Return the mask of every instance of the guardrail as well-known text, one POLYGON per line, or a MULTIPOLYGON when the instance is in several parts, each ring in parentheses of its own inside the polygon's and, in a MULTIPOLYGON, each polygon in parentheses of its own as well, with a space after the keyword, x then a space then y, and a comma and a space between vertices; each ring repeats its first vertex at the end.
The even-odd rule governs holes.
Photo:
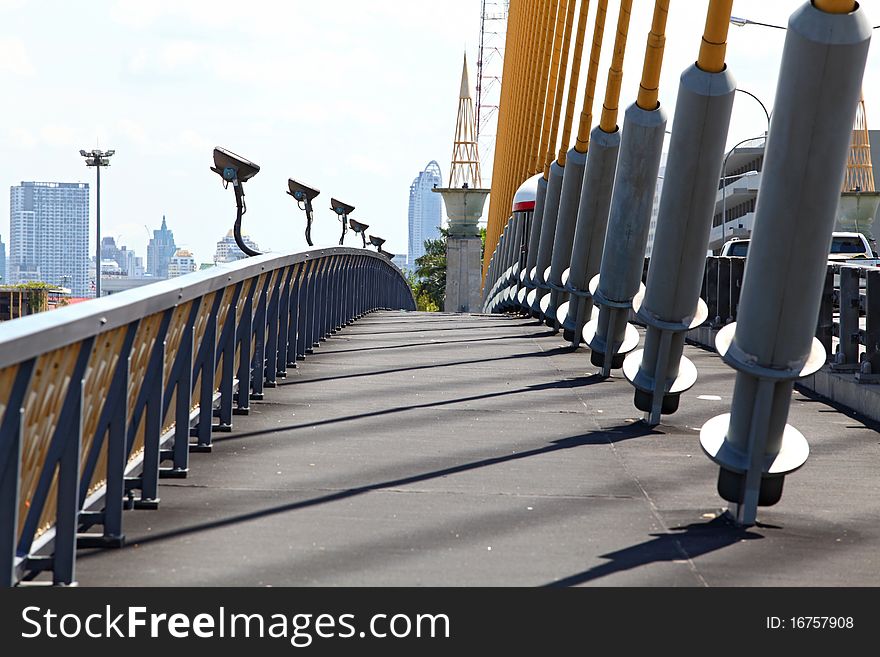
MULTIPOLYGON (((856 381, 864 383, 880 382, 880 269, 869 265, 840 263, 828 265, 815 336, 824 345, 832 370, 854 372, 856 381), (835 350, 834 338, 838 338, 835 350)), ((709 308, 708 327, 716 329, 736 320, 739 297, 745 266, 745 259, 737 257, 709 257, 706 264, 702 294, 709 308)))
POLYGON ((380 254, 348 248, 333 248, 289 255, 263 255, 69 307, 0 324, 0 585, 10 586, 50 570, 55 584, 74 583, 76 548, 121 546, 124 542, 123 513, 124 508, 158 508, 158 480, 164 477, 186 477, 190 451, 210 452, 213 432, 231 432, 234 415, 248 413, 250 399, 260 399, 323 339, 351 321, 378 309, 416 310, 412 294, 401 271, 380 254))

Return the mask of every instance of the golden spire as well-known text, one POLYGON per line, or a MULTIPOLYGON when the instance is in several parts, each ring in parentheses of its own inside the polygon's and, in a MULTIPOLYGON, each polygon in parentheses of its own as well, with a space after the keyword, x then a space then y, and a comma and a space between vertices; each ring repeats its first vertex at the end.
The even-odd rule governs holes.
POLYGON ((864 100, 863 96, 859 103, 853 128, 850 153, 848 159, 845 179, 842 192, 860 191, 865 192, 875 192, 871 153, 864 100))
POLYGON ((481 177, 477 142, 474 106, 469 87, 469 79, 465 54, 463 66, 458 112, 448 188, 460 188, 464 187, 481 188, 481 177))

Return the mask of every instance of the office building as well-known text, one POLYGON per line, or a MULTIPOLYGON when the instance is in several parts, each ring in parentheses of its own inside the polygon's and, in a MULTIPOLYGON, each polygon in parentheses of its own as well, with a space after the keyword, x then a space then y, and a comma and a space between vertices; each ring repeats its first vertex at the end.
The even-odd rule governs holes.
POLYGON ((84 183, 39 182, 24 182, 10 188, 10 227, 8 264, 9 284, 37 281, 70 288, 74 296, 88 296, 94 293, 89 282, 89 185, 84 183))
POLYGON ((408 224, 409 235, 408 244, 407 264, 411 269, 415 268, 415 260, 425 254, 424 242, 430 239, 438 239, 440 235, 440 228, 442 224, 442 203, 440 195, 431 192, 436 187, 440 187, 442 183, 442 175, 439 165, 436 161, 431 161, 426 167, 412 182, 409 193, 408 224))
POLYGON ((155 278, 164 279, 169 277, 168 268, 171 259, 177 250, 174 240, 173 232, 167 228, 166 218, 163 216, 160 230, 153 230, 153 237, 149 242, 147 248, 147 274, 155 278))
MULTIPOLYGON (((229 230, 225 236, 217 243, 214 256, 214 265, 240 260, 247 257, 244 253, 238 246, 235 240, 233 231, 229 230)), ((243 233, 242 238, 245 244, 253 250, 259 252, 259 247, 249 235, 243 233)))
POLYGON ((173 278, 197 271, 197 265, 194 257, 191 251, 184 249, 177 249, 168 263, 168 278, 173 278))

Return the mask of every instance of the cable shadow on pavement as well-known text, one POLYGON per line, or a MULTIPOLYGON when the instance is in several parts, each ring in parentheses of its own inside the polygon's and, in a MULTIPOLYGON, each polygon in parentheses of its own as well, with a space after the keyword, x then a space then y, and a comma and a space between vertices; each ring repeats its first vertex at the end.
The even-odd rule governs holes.
POLYGON ((567 389, 602 383, 607 380, 595 376, 572 380, 566 379, 509 390, 418 404, 395 406, 378 410, 344 416, 334 417, 318 421, 273 427, 269 429, 263 429, 237 434, 222 434, 213 438, 213 443, 225 443, 260 436, 280 434, 301 429, 319 427, 344 422, 356 421, 414 410, 419 410, 442 407, 457 404, 498 398, 516 394, 556 389, 567 389))
POLYGON ((545 585, 545 587, 569 587, 588 583, 617 573, 631 570, 654 563, 680 561, 686 559, 691 559, 726 548, 743 540, 764 539, 763 535, 751 530, 737 526, 726 513, 704 523, 695 523, 682 527, 671 528, 670 533, 658 534, 651 534, 652 540, 600 556, 610 561, 603 564, 545 585))
MULTIPOLYGON (((570 449, 587 446, 606 445, 636 438, 656 432, 645 426, 626 425, 605 430, 594 431, 553 441, 541 447, 496 457, 490 457, 435 470, 338 491, 321 496, 275 506, 260 510, 234 515, 229 517, 161 532, 152 532, 147 536, 133 540, 122 549, 126 550, 149 544, 235 525, 241 523, 291 512, 324 504, 342 501, 376 491, 397 488, 479 469, 570 449)), ((103 549, 78 555, 80 559, 102 554, 103 549)))

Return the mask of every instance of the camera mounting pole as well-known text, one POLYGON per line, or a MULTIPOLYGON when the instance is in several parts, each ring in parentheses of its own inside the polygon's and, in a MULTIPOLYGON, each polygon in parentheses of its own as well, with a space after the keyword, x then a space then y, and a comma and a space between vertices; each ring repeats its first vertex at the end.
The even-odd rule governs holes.
POLYGON ((349 220, 348 215, 352 213, 355 209, 354 206, 349 205, 334 198, 331 198, 331 208, 339 217, 342 223, 342 233, 339 242, 339 246, 343 245, 348 226, 349 220))
POLYGON ((313 210, 312 200, 320 194, 320 191, 305 184, 291 178, 288 182, 289 191, 287 193, 296 200, 300 209, 305 211, 307 223, 306 222, 305 236, 307 243, 310 247, 314 245, 311 238, 311 230, 314 217, 313 210))
POLYGON ((221 176, 225 187, 231 183, 235 193, 237 213, 233 231, 235 240, 239 248, 249 257, 261 255, 261 253, 252 249, 244 242, 241 231, 242 216, 247 212, 244 196, 243 183, 248 180, 259 172, 259 166, 220 147, 214 149, 214 166, 210 169, 221 176))

